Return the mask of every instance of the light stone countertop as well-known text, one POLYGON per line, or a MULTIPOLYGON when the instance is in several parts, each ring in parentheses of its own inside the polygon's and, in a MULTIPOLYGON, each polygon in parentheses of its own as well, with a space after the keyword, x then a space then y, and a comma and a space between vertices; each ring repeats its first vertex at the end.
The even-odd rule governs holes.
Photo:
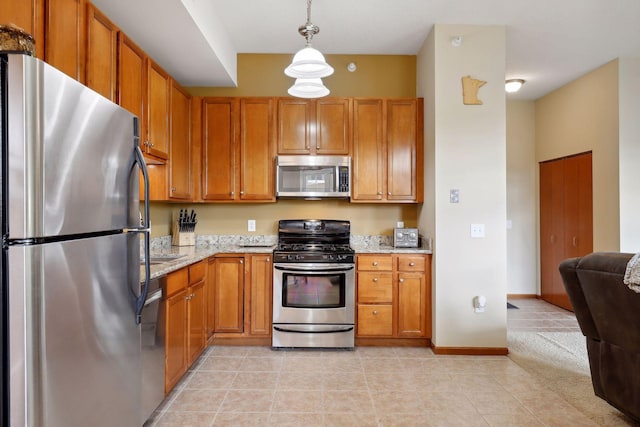
MULTIPOLYGON (((245 245, 233 243, 231 244, 224 244, 201 246, 171 246, 154 249, 151 253, 151 259, 154 261, 150 267, 151 279, 157 278, 218 254, 270 253, 274 251, 275 245, 253 245, 251 244, 245 245)), ((396 248, 392 246, 381 244, 351 244, 357 254, 387 253, 392 254, 431 254, 432 250, 428 247, 414 248, 396 248)), ((144 266, 141 265, 140 274, 141 282, 145 276, 144 266)))

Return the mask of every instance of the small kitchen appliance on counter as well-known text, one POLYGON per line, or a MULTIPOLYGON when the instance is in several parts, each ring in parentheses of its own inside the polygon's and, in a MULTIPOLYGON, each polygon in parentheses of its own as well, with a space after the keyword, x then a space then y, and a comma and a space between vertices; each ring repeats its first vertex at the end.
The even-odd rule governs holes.
POLYGON ((399 248, 417 248, 419 245, 419 234, 417 228, 394 228, 393 246, 399 248))
POLYGON ((273 319, 272 348, 302 347, 327 348, 354 348, 355 300, 355 252, 350 246, 350 221, 330 220, 310 220, 279 220, 278 243, 273 255, 274 264, 273 275, 273 319))

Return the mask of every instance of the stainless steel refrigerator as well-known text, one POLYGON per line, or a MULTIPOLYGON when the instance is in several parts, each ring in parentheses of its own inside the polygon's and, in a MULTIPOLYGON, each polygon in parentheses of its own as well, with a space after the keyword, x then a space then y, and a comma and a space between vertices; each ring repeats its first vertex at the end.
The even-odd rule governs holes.
POLYGON ((2 246, 0 323, 2 354, 1 424, 5 426, 139 426, 143 423, 141 412, 141 366, 140 317, 146 290, 140 283, 140 239, 148 240, 148 227, 140 224, 139 189, 139 172, 144 166, 137 135, 137 119, 127 111, 36 58, 19 54, 0 54, 1 193, 2 246))

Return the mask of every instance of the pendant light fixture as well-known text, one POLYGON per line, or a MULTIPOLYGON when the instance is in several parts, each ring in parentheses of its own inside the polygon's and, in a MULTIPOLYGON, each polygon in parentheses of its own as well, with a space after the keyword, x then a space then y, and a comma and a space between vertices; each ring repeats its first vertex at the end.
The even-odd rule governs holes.
POLYGON ((321 78, 329 76, 335 71, 326 61, 322 53, 312 47, 311 42, 313 36, 319 32, 319 27, 311 23, 310 11, 311 7, 311 0, 307 0, 307 20, 305 24, 299 27, 298 31, 306 40, 306 46, 295 54, 292 62, 285 70, 285 74, 290 77, 296 78, 296 82, 287 92, 293 96, 307 98, 315 98, 325 96, 329 94, 329 90, 323 85, 321 78))

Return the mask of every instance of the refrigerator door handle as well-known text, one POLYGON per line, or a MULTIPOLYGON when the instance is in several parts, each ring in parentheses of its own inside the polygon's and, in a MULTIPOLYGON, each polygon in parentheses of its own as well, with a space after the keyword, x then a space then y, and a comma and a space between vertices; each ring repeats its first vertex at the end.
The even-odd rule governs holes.
POLYGON ((143 175, 144 191, 144 215, 140 230, 129 230, 143 233, 144 239, 144 264, 145 276, 144 285, 140 292, 140 294, 136 301, 135 308, 135 316, 137 325, 141 323, 141 314, 147 298, 150 278, 150 223, 149 216, 150 212, 149 203, 149 177, 147 168, 143 154, 138 144, 135 145, 135 159, 138 164, 143 175))

